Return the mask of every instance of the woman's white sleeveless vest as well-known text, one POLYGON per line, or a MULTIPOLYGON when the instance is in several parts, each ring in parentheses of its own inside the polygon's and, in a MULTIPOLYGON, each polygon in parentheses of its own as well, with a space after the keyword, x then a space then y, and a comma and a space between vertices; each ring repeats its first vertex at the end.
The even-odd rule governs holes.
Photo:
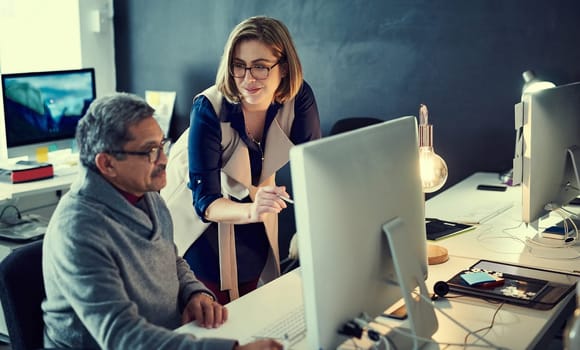
MULTIPOLYGON (((195 212, 192 202, 192 194, 187 185, 189 181, 188 150, 188 141, 189 129, 186 129, 171 149, 167 169, 167 186, 160 191, 169 208, 173 220, 174 230, 174 239, 178 250, 178 254, 182 256, 191 245, 205 230, 209 224, 202 221, 195 212)), ((253 200, 258 188, 251 185, 251 172, 248 148, 228 122, 221 122, 222 141, 221 139, 222 155, 221 184, 223 197, 242 199, 249 195, 253 200)), ((289 138, 291 128, 294 117, 294 98, 284 104, 278 112, 267 133, 262 173, 260 179, 260 186, 275 185, 275 173, 289 161, 289 151, 293 144, 289 138)), ((218 232, 221 290, 228 290, 231 300, 239 298, 234 231, 234 224, 218 223, 218 232)), ((266 282, 280 276, 278 238, 278 214, 266 214, 264 220, 264 225, 270 246, 270 250, 265 267, 261 275, 261 281, 266 282)), ((199 94, 208 98, 219 117, 224 96, 213 86, 199 94)))

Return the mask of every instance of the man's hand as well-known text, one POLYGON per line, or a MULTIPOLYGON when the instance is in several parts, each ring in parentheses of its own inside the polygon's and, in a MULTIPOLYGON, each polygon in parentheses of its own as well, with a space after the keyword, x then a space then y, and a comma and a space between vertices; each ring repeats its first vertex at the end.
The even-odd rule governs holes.
POLYGON ((199 326, 207 328, 217 328, 227 321, 228 315, 227 309, 216 301, 209 295, 205 293, 196 293, 193 294, 183 312, 182 317, 182 324, 185 324, 195 320, 199 326))
POLYGON ((237 346, 233 349, 235 350, 282 350, 284 349, 283 345, 271 339, 262 339, 264 340, 260 340, 241 346, 237 346))

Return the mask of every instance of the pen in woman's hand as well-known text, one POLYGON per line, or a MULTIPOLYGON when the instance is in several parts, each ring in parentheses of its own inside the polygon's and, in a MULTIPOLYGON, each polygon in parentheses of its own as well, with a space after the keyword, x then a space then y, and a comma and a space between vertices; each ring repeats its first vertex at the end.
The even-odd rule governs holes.
POLYGON ((280 195, 278 195, 279 198, 288 203, 293 204, 294 204, 294 200, 291 199, 287 197, 280 195))

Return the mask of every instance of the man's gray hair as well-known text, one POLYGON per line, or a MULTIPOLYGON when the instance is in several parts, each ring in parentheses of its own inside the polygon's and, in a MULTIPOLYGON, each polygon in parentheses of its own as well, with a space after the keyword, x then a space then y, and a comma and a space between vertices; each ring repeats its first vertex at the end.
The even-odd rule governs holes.
MULTIPOLYGON (((122 150, 126 143, 135 137, 129 133, 129 127, 149 117, 153 117, 154 109, 150 106, 139 96, 127 93, 115 93, 110 95, 99 98, 92 102, 89 108, 77 126, 76 133, 76 140, 79 150, 80 161, 85 166, 93 170, 98 171, 95 163, 95 157, 99 153, 118 150, 122 150)), ((124 155, 115 155, 121 160, 124 155)))

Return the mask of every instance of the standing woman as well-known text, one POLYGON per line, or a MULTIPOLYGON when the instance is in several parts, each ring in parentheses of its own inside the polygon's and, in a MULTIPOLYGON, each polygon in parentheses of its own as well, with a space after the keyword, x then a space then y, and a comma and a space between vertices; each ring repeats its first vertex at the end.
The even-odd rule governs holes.
POLYGON ((289 150, 294 145, 320 138, 321 134, 318 111, 313 91, 304 80, 300 61, 288 30, 280 20, 261 16, 247 19, 236 26, 228 38, 216 77, 216 84, 195 97, 190 118, 190 128, 180 138, 172 150, 168 166, 168 184, 162 195, 166 198, 174 219, 176 244, 198 278, 218 296, 218 300, 224 304, 257 288, 259 281, 267 282, 280 275, 278 240, 278 214, 288 206, 279 196, 289 197, 284 186, 276 186, 275 173, 289 161, 289 150), (179 194, 187 186, 190 190, 186 201, 179 194), (183 169, 184 163, 189 165, 188 170, 183 169))

